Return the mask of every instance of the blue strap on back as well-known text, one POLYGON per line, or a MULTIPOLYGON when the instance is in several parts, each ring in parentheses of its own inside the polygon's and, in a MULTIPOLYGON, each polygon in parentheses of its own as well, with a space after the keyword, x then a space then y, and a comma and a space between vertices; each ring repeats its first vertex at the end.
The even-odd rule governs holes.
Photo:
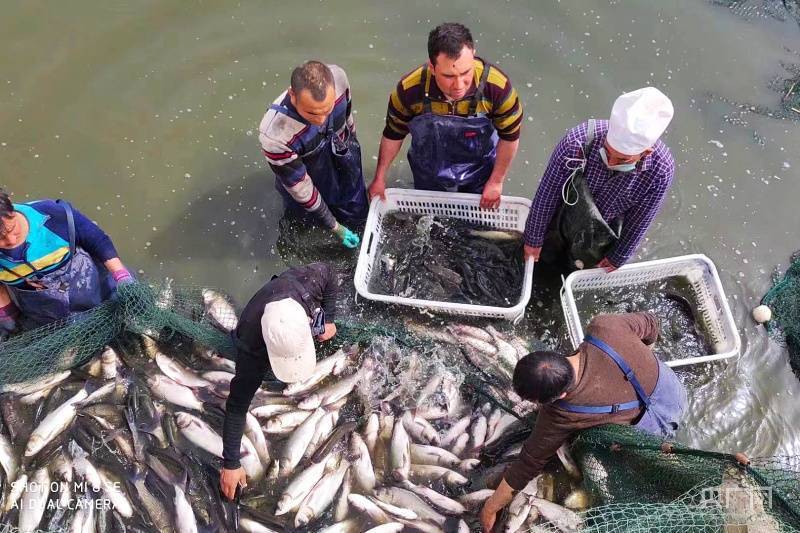
POLYGON ((73 211, 70 203, 59 198, 56 202, 64 207, 66 214, 68 226, 69 245, 70 257, 74 257, 76 246, 76 234, 73 211))
POLYGON ((632 401, 619 404, 600 406, 593 406, 572 404, 563 400, 558 400, 553 404, 560 409, 572 412, 586 414, 606 414, 639 407, 643 405, 648 409, 650 405, 650 397, 645 391, 636 377, 635 373, 626 362, 615 350, 602 340, 587 334, 584 341, 593 345, 602 351, 615 362, 635 390, 638 399, 632 401))

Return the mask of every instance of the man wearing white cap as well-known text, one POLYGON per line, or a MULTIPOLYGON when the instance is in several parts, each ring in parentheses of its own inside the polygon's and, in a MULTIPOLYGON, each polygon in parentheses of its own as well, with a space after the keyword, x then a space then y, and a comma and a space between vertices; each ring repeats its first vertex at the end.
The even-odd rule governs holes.
POLYGON ((315 337, 321 341, 330 340, 337 332, 333 322, 338 290, 337 274, 328 263, 313 263, 308 265, 292 268, 268 281, 251 299, 243 310, 237 328, 232 334, 237 348, 236 375, 231 381, 223 430, 223 467, 220 473, 220 489, 227 498, 233 499, 237 485, 246 486, 245 470, 240 465, 240 446, 250 402, 266 377, 286 383, 301 381, 310 376, 316 365, 315 337))
POLYGON ((614 103, 609 120, 589 120, 569 130, 554 149, 534 199, 525 230, 525 257, 552 262, 565 262, 568 269, 598 266, 610 272, 626 263, 634 253, 660 208, 674 177, 674 160, 667 146, 659 139, 671 121, 674 111, 671 101, 657 88, 646 87, 621 95, 614 103))

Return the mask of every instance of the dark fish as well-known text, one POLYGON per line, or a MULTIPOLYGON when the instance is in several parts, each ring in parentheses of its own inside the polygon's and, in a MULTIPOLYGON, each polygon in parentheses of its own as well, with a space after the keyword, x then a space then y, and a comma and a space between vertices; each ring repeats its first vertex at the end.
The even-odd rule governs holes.
POLYGON ((311 463, 317 463, 327 456, 336 444, 346 435, 348 435, 354 431, 358 425, 356 421, 349 421, 341 424, 334 430, 328 438, 317 450, 311 457, 311 463))

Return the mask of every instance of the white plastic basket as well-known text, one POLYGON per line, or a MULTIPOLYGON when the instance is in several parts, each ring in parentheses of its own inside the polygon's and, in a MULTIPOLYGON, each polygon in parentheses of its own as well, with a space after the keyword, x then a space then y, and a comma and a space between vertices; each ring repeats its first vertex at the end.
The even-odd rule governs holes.
POLYGON ((499 209, 487 210, 479 207, 480 195, 463 193, 450 193, 389 188, 385 193, 385 201, 377 197, 371 202, 355 274, 355 285, 358 295, 370 300, 418 307, 451 314, 499 318, 517 322, 522 318, 531 293, 533 274, 533 261, 526 261, 521 295, 518 302, 510 307, 487 306, 426 300, 373 293, 369 291, 369 283, 373 267, 378 259, 377 252, 383 239, 382 224, 384 216, 388 213, 397 211, 423 215, 429 214, 456 218, 476 223, 493 229, 523 232, 531 204, 530 200, 518 197, 502 196, 499 209))
POLYGON ((561 303, 572 343, 575 348, 582 342, 584 335, 583 324, 588 324, 592 316, 581 316, 576 305, 575 294, 583 291, 638 285, 679 276, 687 279, 699 304, 697 318, 709 333, 713 352, 702 356, 666 361, 667 365, 673 367, 730 358, 739 354, 741 347, 741 341, 714 263, 705 255, 695 254, 626 265, 610 273, 606 273, 601 269, 582 270, 574 272, 567 277, 561 290, 561 303))

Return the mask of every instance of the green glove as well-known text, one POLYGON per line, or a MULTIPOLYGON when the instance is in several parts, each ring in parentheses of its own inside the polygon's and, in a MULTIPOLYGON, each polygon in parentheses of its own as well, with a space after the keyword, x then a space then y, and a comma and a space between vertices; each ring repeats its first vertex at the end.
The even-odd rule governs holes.
POLYGON ((358 235, 353 232, 348 228, 341 224, 337 223, 333 230, 332 230, 342 242, 345 247, 352 249, 357 247, 360 243, 360 239, 358 235))

